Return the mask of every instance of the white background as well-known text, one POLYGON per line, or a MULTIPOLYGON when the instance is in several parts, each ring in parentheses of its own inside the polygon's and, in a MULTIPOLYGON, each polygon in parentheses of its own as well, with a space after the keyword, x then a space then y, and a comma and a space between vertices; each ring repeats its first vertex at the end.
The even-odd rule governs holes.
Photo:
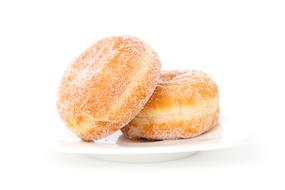
POLYGON ((217 189, 284 189, 285 155, 284 151, 285 139, 285 109, 285 73, 285 10, 284 1, 243 0, 235 1, 178 1, 114 1, 0 1, 0 123, 0 189, 117 189, 121 188, 144 189, 217 189), (227 114, 242 123, 250 132, 249 138, 235 147, 223 150, 204 152, 187 159, 169 162, 149 164, 123 164, 94 160, 81 156, 56 154, 47 151, 47 141, 58 138, 65 127, 59 120, 55 105, 57 88, 61 75, 70 62, 85 49, 101 38, 118 34, 134 35, 144 40, 158 51, 164 69, 198 69, 209 73, 219 84, 223 105, 222 114, 227 114))

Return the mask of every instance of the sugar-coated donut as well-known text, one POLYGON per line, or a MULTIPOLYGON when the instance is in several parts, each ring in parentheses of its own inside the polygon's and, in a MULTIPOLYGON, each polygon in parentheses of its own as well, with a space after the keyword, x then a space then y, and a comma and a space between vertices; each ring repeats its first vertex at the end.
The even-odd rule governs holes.
POLYGON ((216 83, 205 73, 198 71, 170 71, 166 72, 162 72, 157 86, 154 93, 142 111, 125 127, 121 130, 126 137, 130 139, 136 139, 140 138, 152 140, 160 140, 186 138, 189 138, 197 136, 215 127, 218 121, 219 109, 219 102, 218 89, 216 83))
POLYGON ((127 36, 114 36, 99 41, 84 51, 68 68, 65 72, 59 87, 57 106, 61 117, 69 129, 79 136, 83 141, 89 141, 99 139, 108 136, 123 127, 135 117, 139 113, 154 91, 160 75, 160 62, 158 56, 154 50, 142 41, 136 38, 127 36))

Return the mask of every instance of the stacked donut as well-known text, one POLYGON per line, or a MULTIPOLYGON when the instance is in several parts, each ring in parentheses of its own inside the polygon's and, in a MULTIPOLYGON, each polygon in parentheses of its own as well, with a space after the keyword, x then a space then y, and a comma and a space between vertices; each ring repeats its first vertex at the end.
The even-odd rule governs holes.
POLYGON ((219 102, 218 89, 216 83, 205 73, 198 71, 160 71, 161 67, 157 53, 148 45, 144 42, 136 38, 127 36, 114 36, 99 41, 87 49, 78 57, 74 61, 65 72, 62 78, 59 88, 57 105, 59 113, 68 128, 77 135, 84 141, 91 141, 103 138, 114 133, 121 129, 126 138, 133 139, 165 140, 170 139, 190 138, 197 136, 208 131, 217 125, 219 110, 219 102))

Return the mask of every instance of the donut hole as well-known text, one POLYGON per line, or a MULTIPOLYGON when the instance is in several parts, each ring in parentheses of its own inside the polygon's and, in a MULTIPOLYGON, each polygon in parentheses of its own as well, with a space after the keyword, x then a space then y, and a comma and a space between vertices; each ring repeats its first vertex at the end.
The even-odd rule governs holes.
POLYGON ((161 74, 160 78, 161 82, 169 82, 170 81, 178 75, 178 73, 173 72, 169 73, 171 72, 168 73, 165 72, 161 73, 161 74))
POLYGON ((183 71, 173 71, 167 72, 165 71, 161 73, 159 84, 164 85, 170 85, 177 84, 182 82, 182 83, 186 82, 189 78, 191 74, 191 72, 183 71))

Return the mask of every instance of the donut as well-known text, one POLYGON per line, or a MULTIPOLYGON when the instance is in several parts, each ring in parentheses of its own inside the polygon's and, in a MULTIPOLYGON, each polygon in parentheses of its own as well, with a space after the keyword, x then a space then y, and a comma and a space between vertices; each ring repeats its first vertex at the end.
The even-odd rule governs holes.
POLYGON ((193 70, 194 71, 165 71, 161 73, 160 79, 154 93, 142 111, 125 127, 121 130, 126 137, 130 139, 166 140, 171 139, 181 139, 194 137, 206 132, 215 127, 217 124, 219 113, 219 102, 218 89, 216 84, 210 77, 210 76, 202 72, 193 70))
POLYGON ((100 40, 86 50, 78 57, 71 64, 64 73, 58 89, 58 94, 57 107, 60 115, 67 127, 84 141, 91 141, 106 137, 123 127, 135 117, 139 113, 153 93, 160 76, 160 62, 157 53, 148 45, 144 42, 134 37, 126 36, 114 36, 100 40))

